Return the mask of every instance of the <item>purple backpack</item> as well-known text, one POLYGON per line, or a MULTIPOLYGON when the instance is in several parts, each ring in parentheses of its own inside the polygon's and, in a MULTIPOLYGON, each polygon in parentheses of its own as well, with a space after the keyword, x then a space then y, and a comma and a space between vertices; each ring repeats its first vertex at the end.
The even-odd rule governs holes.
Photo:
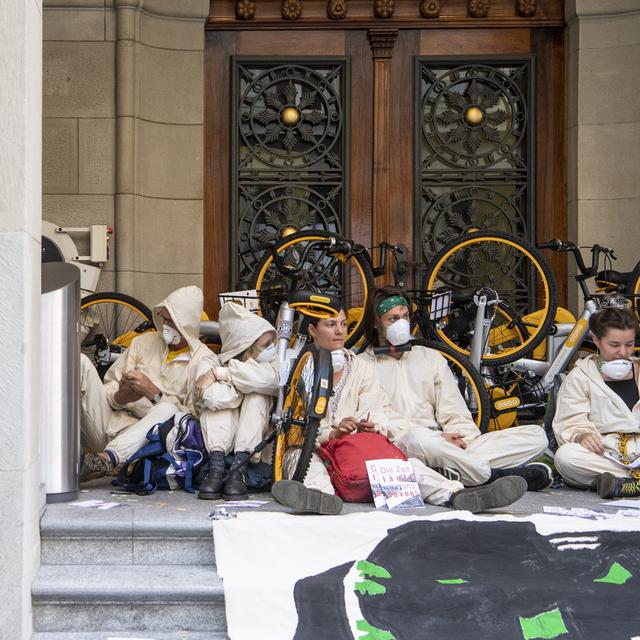
POLYGON ((192 414, 182 414, 178 413, 165 422, 153 426, 147 434, 147 443, 133 454, 125 463, 112 484, 128 491, 140 494, 150 494, 157 490, 181 488, 194 494, 193 481, 208 458, 208 454, 199 422, 192 414))

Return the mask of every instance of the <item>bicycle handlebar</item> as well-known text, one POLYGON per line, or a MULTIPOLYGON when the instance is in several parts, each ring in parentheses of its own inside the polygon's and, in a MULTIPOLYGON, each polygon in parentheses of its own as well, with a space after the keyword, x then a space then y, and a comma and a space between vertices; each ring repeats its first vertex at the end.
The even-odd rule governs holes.
POLYGON ((386 354, 401 352, 406 352, 411 350, 413 346, 411 342, 405 343, 407 344, 396 346, 390 345, 374 347, 373 351, 375 355, 386 354))
POLYGON ((590 249, 592 254, 591 266, 587 267, 582 256, 579 246, 572 242, 558 239, 553 239, 546 242, 537 243, 537 247, 541 249, 550 249, 557 253, 565 252, 569 252, 573 253, 580 275, 575 277, 579 279, 585 279, 593 276, 597 274, 600 255, 604 254, 613 260, 617 260, 613 249, 596 244, 589 247, 584 247, 590 249))

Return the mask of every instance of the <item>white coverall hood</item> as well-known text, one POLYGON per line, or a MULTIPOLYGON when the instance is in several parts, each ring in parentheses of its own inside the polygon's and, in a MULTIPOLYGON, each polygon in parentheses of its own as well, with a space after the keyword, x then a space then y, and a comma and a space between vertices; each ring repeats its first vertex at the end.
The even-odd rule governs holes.
POLYGON ((153 319, 158 332, 162 333, 164 322, 163 318, 158 315, 158 311, 162 308, 166 308, 181 335, 184 336, 192 353, 193 353, 203 346, 199 338, 199 330, 203 309, 203 294, 200 288, 196 286, 187 286, 178 289, 169 294, 165 299, 153 307, 153 319))
POLYGON ((275 332, 275 328, 265 319, 246 309, 240 304, 233 302, 227 302, 222 307, 219 316, 220 333, 222 345, 220 355, 220 359, 224 364, 247 349, 266 332, 275 332))

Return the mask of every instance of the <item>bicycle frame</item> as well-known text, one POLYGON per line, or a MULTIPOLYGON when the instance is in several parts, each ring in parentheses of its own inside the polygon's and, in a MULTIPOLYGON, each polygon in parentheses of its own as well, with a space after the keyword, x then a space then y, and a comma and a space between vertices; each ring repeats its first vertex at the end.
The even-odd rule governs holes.
POLYGON ((566 324, 553 326, 557 327, 557 333, 547 338, 547 360, 542 361, 526 358, 518 359, 508 366, 513 370, 519 372, 533 371, 537 375, 541 376, 540 383, 544 390, 548 391, 552 388, 556 376, 566 369, 571 360, 580 348, 589 330, 589 318, 598 311, 599 306, 593 298, 589 298, 585 302, 584 310, 575 325, 566 324), (554 337, 563 335, 567 335, 558 350, 554 337))

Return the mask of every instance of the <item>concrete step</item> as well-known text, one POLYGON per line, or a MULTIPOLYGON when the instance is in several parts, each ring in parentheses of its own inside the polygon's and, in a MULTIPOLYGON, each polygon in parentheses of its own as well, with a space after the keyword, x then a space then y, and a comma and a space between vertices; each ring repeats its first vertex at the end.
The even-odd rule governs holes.
POLYGON ((93 634, 111 632, 116 638, 120 632, 136 637, 133 633, 139 631, 138 638, 152 638, 153 632, 206 632, 210 634, 224 634, 226 628, 222 582, 212 567, 161 565, 152 566, 130 565, 42 565, 32 586, 34 628, 35 632, 80 632, 93 634))
POLYGON ((206 509, 179 511, 174 507, 150 509, 133 509, 128 505, 105 511, 67 506, 48 506, 41 520, 41 564, 46 565, 178 565, 216 566, 211 522, 207 517, 206 509))
POLYGON ((144 631, 132 632, 117 631, 100 633, 92 632, 37 632, 32 636, 32 640, 228 640, 228 635, 223 632, 218 633, 214 632, 200 632, 178 631, 167 633, 159 633, 144 631))

